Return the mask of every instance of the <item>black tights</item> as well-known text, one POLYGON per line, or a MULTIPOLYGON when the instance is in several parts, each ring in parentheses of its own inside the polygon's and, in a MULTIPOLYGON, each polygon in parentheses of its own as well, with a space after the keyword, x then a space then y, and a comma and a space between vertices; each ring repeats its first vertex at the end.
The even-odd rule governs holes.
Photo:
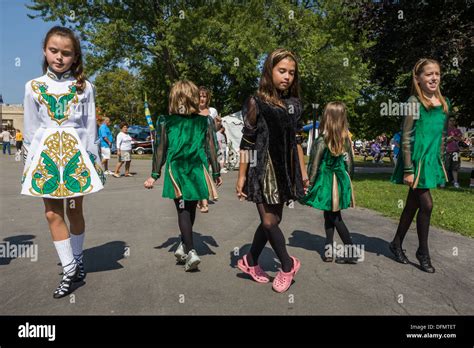
POLYGON ((331 246, 333 243, 334 231, 335 227, 343 243, 347 245, 352 245, 353 243, 349 232, 342 218, 340 210, 336 212, 330 211, 324 211, 324 224, 326 235, 326 245, 330 244, 331 246))
POLYGON ((405 236, 417 211, 418 211, 416 222, 418 238, 419 240, 419 253, 425 255, 429 255, 428 242, 428 237, 431 213, 433 206, 432 198, 429 189, 411 189, 410 187, 405 207, 401 215, 397 231, 393 241, 394 244, 401 247, 405 236))
POLYGON ((198 201, 186 201, 179 199, 174 200, 178 215, 178 223, 181 234, 181 239, 185 246, 186 252, 188 252, 193 249, 194 249, 192 233, 193 233, 193 225, 195 220, 196 210, 197 205, 198 201))
POLYGON ((283 272, 289 272, 293 266, 293 262, 286 249, 286 244, 284 234, 278 226, 282 219, 283 208, 283 204, 275 204, 271 205, 264 203, 257 204, 257 209, 259 213, 261 222, 256 231, 254 237, 247 259, 250 266, 254 266, 258 263, 258 259, 268 240, 269 241, 281 263, 283 272))

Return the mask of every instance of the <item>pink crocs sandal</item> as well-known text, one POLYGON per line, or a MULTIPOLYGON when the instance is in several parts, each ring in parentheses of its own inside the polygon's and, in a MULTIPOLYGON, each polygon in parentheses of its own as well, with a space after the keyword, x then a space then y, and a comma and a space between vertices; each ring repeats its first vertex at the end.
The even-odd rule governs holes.
POLYGON ((261 283, 268 283, 270 280, 269 276, 268 276, 258 264, 255 266, 249 266, 247 260, 247 255, 244 255, 242 259, 238 260, 237 265, 240 270, 245 273, 251 276, 256 282, 261 283))
POLYGON ((282 293, 288 290, 292 283, 292 281, 294 277, 300 268, 301 264, 299 260, 295 257, 291 257, 293 260, 293 267, 290 271, 286 273, 281 270, 279 271, 274 279, 272 288, 277 292, 282 293))

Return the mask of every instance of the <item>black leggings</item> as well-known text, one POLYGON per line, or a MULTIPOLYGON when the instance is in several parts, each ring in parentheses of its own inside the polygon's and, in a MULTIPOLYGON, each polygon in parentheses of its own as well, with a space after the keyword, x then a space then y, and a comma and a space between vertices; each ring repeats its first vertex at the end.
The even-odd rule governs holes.
POLYGON ((336 212, 330 211, 324 211, 324 224, 326 235, 326 245, 330 244, 331 245, 333 244, 334 232, 335 227, 343 243, 347 245, 352 245, 353 243, 349 232, 342 218, 340 210, 336 212))
POLYGON ((179 199, 175 199, 174 202, 177 210, 178 216, 178 223, 181 234, 181 239, 185 246, 185 251, 188 252, 194 248, 192 233, 193 233, 193 225, 195 220, 196 210, 197 205, 198 201, 186 201, 179 199))
POLYGON ((286 249, 286 244, 284 234, 278 226, 282 219, 283 204, 270 204, 262 203, 257 205, 257 209, 259 213, 261 222, 254 235, 253 241, 247 259, 250 266, 254 266, 258 263, 258 259, 268 240, 269 241, 281 263, 283 272, 289 272, 293 266, 293 262, 286 249))
POLYGON ((431 213, 433 206, 432 198, 429 189, 413 189, 410 187, 405 207, 401 215, 397 231, 393 241, 394 244, 401 247, 405 236, 417 211, 418 211, 416 222, 418 238, 419 240, 419 246, 418 250, 420 254, 429 255, 428 242, 428 237, 431 213))

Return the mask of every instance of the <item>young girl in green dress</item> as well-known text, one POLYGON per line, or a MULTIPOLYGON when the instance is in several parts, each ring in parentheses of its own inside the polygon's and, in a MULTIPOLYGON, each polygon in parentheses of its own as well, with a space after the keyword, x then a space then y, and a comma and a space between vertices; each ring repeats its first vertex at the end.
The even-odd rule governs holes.
POLYGON ((412 73, 412 91, 407 110, 412 111, 404 118, 402 140, 402 151, 392 176, 392 182, 399 184, 405 184, 410 187, 404 210, 401 215, 399 225, 395 236, 389 247, 395 256, 395 260, 405 264, 409 262, 402 248, 402 242, 415 215, 418 211, 416 222, 419 245, 416 255, 422 270, 433 274, 435 270, 431 263, 428 246, 428 235, 431 215, 433 204, 430 189, 446 183, 447 177, 444 167, 444 140, 446 133, 447 116, 450 108, 449 101, 443 97, 440 91, 440 64, 434 59, 420 59, 416 64, 412 73))
POLYGON ((217 158, 217 151, 212 120, 207 116, 199 114, 199 91, 196 85, 189 81, 178 81, 172 87, 169 98, 169 115, 158 117, 156 129, 158 136, 154 144, 154 150, 152 164, 152 174, 144 183, 145 188, 151 189, 156 181, 161 175, 161 169, 166 162, 162 197, 173 199, 175 203, 178 215, 178 222, 182 240, 175 253, 178 263, 184 263, 185 271, 195 270, 200 262, 198 255, 194 249, 192 231, 195 218, 197 204, 200 199, 218 199, 216 187, 222 184, 219 165, 217 158), (208 164, 210 160, 212 168, 212 177, 208 171, 208 164))
POLYGON ((324 211, 324 224, 326 235, 326 245, 323 260, 329 262, 333 261, 334 255, 334 229, 336 229, 344 245, 343 252, 338 253, 336 263, 357 263, 358 256, 355 252, 350 234, 341 216, 341 210, 354 205, 354 196, 351 181, 353 170, 353 157, 351 140, 348 132, 347 109, 343 102, 330 102, 325 108, 320 125, 321 134, 314 143, 312 147, 308 169, 310 187, 305 197, 301 201, 302 203, 324 211))

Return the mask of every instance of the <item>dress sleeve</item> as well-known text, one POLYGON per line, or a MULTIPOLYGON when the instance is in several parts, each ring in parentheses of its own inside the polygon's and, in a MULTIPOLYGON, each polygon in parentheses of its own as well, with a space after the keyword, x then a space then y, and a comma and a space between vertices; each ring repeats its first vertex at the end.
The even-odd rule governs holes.
POLYGON ((166 121, 165 116, 159 116, 156 123, 153 150, 154 148, 152 159, 152 171, 151 175, 155 180, 161 177, 161 170, 166 161, 168 145, 168 140, 166 130, 166 121))
POLYGON ((26 158, 27 154, 30 149, 31 142, 33 141, 34 135, 36 131, 40 126, 41 122, 39 111, 39 105, 35 101, 33 93, 29 82, 25 85, 24 108, 24 135, 23 150, 24 158, 26 158))
POLYGON ((311 149, 310 156, 307 169, 309 176, 308 175, 310 186, 312 186, 315 182, 319 168, 326 146, 323 137, 319 136, 313 144, 311 149))
POLYGON ((100 162, 99 157, 99 143, 97 122, 96 118, 95 103, 95 89, 92 84, 88 83, 90 88, 89 88, 87 93, 89 94, 87 100, 88 106, 83 109, 87 110, 86 125, 87 134, 88 138, 87 150, 89 153, 89 155, 93 154, 95 162, 100 162))
POLYGON ((423 107, 419 102, 416 97, 413 96, 408 99, 409 107, 408 109, 412 111, 411 113, 406 116, 403 123, 403 127, 401 141, 402 142, 401 147, 403 153, 404 169, 404 173, 408 173, 410 174, 414 173, 414 168, 412 160, 411 152, 412 146, 414 140, 415 122, 419 117, 421 112, 420 108, 423 107), (414 111, 417 110, 417 112, 414 111))
POLYGON ((440 153, 440 157, 444 163, 445 160, 446 152, 447 141, 448 131, 449 118, 451 111, 451 105, 450 100, 446 97, 446 101, 448 105, 448 113, 446 116, 445 122, 441 136, 440 153))
POLYGON ((245 102, 242 109, 242 114, 244 122, 244 126, 242 130, 243 135, 241 140, 240 147, 241 150, 253 150, 255 147, 257 128, 257 124, 258 106, 256 101, 254 97, 249 97, 245 102))
POLYGON ((354 174, 354 156, 353 151, 352 142, 350 138, 346 139, 345 147, 344 160, 347 173, 348 172, 350 177, 352 178, 354 174))
POLYGON ((208 127, 206 137, 206 150, 208 161, 211 165, 213 173, 212 174, 213 178, 220 177, 220 165, 218 159, 217 140, 215 127, 213 118, 210 116, 208 116, 208 127))
POLYGON ((303 130, 304 124, 302 118, 302 108, 301 101, 299 100, 298 99, 294 106, 295 107, 294 112, 295 112, 296 126, 295 130, 296 138, 296 143, 301 145, 303 142, 304 137, 303 136, 304 131, 303 130))

